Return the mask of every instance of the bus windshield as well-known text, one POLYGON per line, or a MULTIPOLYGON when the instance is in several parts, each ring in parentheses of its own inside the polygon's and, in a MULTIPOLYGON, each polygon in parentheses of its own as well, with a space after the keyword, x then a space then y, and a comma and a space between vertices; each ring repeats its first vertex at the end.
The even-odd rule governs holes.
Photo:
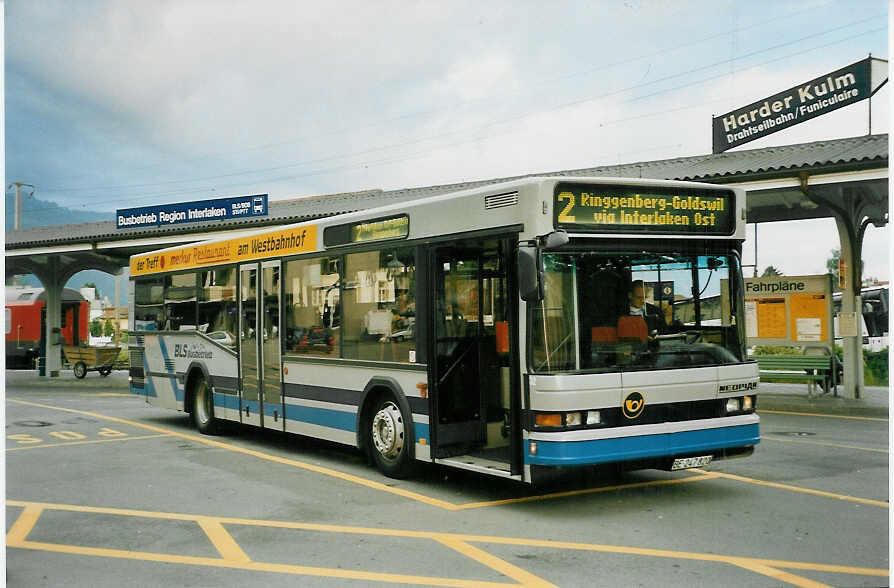
POLYGON ((589 372, 711 366, 741 362, 744 358, 744 319, 740 305, 740 267, 736 255, 702 255, 690 253, 599 252, 544 253, 544 299, 534 307, 530 328, 531 368, 538 373, 589 372))

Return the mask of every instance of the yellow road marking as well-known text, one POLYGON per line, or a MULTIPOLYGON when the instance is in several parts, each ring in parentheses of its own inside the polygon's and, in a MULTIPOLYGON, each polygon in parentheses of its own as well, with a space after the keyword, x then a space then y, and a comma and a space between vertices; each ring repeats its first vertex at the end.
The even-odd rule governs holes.
POLYGON ((123 559, 215 567, 252 571, 281 573, 286 574, 389 583, 431 586, 485 588, 495 588, 514 587, 518 584, 475 581, 412 575, 392 574, 295 565, 258 562, 239 562, 222 559, 109 549, 72 546, 39 542, 24 541, 18 544, 8 542, 7 547, 14 547, 77 555, 116 558, 123 559))
POLYGON ((620 554, 729 564, 800 586, 821 586, 806 579, 779 571, 778 568, 878 577, 887 577, 890 571, 885 569, 754 558, 716 554, 536 539, 357 527, 283 521, 272 521, 148 511, 9 500, 8 505, 26 508, 7 535, 7 547, 19 547, 76 554, 211 566, 317 576, 443 586, 517 586, 512 584, 350 571, 226 559, 208 558, 31 542, 25 539, 43 510, 69 511, 185 521, 206 522, 211 526, 227 524, 335 533, 425 539, 436 541, 525 584, 546 585, 541 579, 469 544, 495 544, 620 554))
POLYGON ((762 441, 774 441, 788 443, 797 443, 831 447, 841 448, 883 453, 889 453, 888 449, 871 448, 859 446, 824 442, 799 439, 782 438, 776 437, 771 433, 769 434, 764 434, 761 438, 762 441))
POLYGON ((884 422, 888 422, 889 418, 873 417, 868 417, 815 413, 788 411, 770 410, 758 409, 757 413, 776 414, 817 417, 842 419, 857 420, 884 422))
MULTIPOLYGON (((758 485, 776 488, 807 494, 840 500, 881 507, 884 508, 889 508, 889 503, 875 500, 834 493, 774 482, 765 481, 721 472, 710 472, 717 474, 717 477, 758 485)), ((710 473, 703 470, 693 469, 691 471, 703 473, 710 473)))
POLYGON ((556 588, 554 584, 548 582, 522 569, 467 543, 448 536, 439 536, 436 541, 466 556, 495 570, 500 573, 517 581, 523 586, 529 587, 556 588))
POLYGON ((8 399, 8 401, 26 405, 84 415, 124 424, 174 436, 192 441, 269 461, 303 469, 336 478, 384 492, 390 493, 448 510, 455 510, 455 506, 451 503, 399 488, 395 488, 384 484, 353 475, 291 459, 280 457, 225 443, 208 438, 166 429, 152 425, 82 410, 54 406, 14 399, 8 399))
POLYGON ((20 447, 6 448, 7 452, 24 450, 29 449, 34 449, 80 445, 99 443, 116 442, 134 440, 139 440, 157 438, 171 436, 165 432, 161 434, 129 437, 124 437, 109 439, 78 441, 65 443, 35 444, 20 447))
POLYGON ((637 488, 676 484, 708 480, 717 477, 711 472, 705 472, 701 475, 674 479, 632 483, 619 485, 600 487, 558 492, 547 494, 500 500, 468 503, 456 506, 455 510, 461 510, 528 502, 537 501, 581 495, 637 488))
POLYGON ((741 567, 744 569, 764 575, 780 581, 786 582, 802 588, 832 588, 826 584, 807 579, 766 565, 748 561, 733 561, 732 563, 741 567))
POLYGON ((31 531, 44 510, 42 507, 31 504, 24 504, 25 508, 7 534, 7 540, 8 544, 24 541, 27 536, 31 531))
POLYGON ((703 480, 714 476, 710 473, 704 472, 705 476, 668 481, 664 480, 635 483, 602 488, 587 489, 512 499, 484 502, 470 503, 459 505, 407 490, 393 487, 357 476, 311 464, 260 452, 221 442, 205 437, 188 434, 155 426, 92 412, 41 404, 22 400, 8 399, 10 402, 85 415, 146 429, 231 451, 337 478, 349 482, 397 495, 447 510, 455 511, 514 503, 535 501, 589 493, 703 480))
POLYGON ((249 557, 236 542, 219 521, 213 519, 199 518, 197 522, 203 530, 223 558, 230 561, 237 562, 247 562, 251 561, 249 557))

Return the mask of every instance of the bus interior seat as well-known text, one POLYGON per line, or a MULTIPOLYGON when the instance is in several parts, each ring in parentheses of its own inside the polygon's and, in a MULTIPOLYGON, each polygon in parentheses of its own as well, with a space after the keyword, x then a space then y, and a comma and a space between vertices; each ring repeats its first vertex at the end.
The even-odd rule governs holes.
POLYGON ((648 331, 646 323, 642 316, 623 316, 618 319, 618 328, 617 326, 618 340, 621 342, 638 342, 645 345, 648 331))

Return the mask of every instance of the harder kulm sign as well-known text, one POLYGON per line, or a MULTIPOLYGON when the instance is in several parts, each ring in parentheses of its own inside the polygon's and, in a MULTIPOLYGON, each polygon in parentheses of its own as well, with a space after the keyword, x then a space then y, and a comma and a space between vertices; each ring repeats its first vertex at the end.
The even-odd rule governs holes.
MULTIPOLYGON (((830 73, 712 119, 713 135, 713 153, 719 153, 868 98, 888 79, 879 79, 873 84, 873 68, 883 73, 880 63, 887 67, 887 62, 870 57, 830 73)), ((880 73, 874 77, 881 78, 886 74, 880 73)))

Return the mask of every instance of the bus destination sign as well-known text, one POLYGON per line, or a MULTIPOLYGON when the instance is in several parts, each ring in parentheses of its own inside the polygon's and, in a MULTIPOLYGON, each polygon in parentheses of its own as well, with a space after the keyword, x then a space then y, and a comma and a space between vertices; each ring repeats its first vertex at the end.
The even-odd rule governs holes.
POLYGON ((604 185, 588 185, 564 183, 556 186, 554 208, 556 227, 576 231, 639 232, 670 234, 676 233, 717 234, 725 235, 732 234, 734 229, 734 199, 732 191, 696 190, 604 185))
POLYGON ((406 238, 409 234, 409 218, 406 214, 397 216, 375 219, 327 227, 324 231, 324 245, 328 247, 383 240, 406 238))

